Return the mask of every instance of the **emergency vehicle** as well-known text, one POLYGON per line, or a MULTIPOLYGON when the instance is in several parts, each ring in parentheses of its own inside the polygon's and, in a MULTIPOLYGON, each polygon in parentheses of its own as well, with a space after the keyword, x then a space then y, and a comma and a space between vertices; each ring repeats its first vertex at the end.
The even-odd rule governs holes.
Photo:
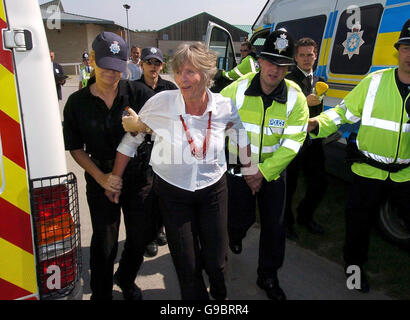
MULTIPOLYGON (((397 52, 393 46, 398 39, 402 27, 410 16, 410 1, 398 0, 386 0, 382 1, 368 0, 268 0, 252 27, 253 33, 250 40, 258 54, 261 50, 266 38, 271 31, 284 28, 293 35, 295 40, 305 37, 309 37, 315 40, 319 46, 319 50, 315 74, 324 78, 329 86, 329 90, 324 99, 325 109, 334 107, 369 73, 382 69, 397 66, 397 52)), ((344 163, 345 153, 345 147, 351 133, 357 131, 359 123, 352 125, 345 125, 341 127, 338 133, 328 138, 325 148, 327 170, 333 174, 344 179, 349 179, 350 175, 348 168, 344 163)), ((213 22, 209 22, 206 37, 206 44, 218 54, 218 60, 217 64, 219 69, 231 70, 236 65, 234 49, 231 36, 227 30, 213 22)), ((386 236, 392 241, 410 247, 410 232, 387 199, 385 203, 380 210, 379 225, 386 236)), ((227 83, 222 79, 218 79, 215 91, 222 89, 227 83)))
POLYGON ((0 0, 0 300, 17 299, 29 300, 79 298, 83 294, 80 283, 81 267, 81 255, 79 209, 76 177, 67 171, 61 121, 51 60, 45 32, 38 2, 31 0, 0 0))

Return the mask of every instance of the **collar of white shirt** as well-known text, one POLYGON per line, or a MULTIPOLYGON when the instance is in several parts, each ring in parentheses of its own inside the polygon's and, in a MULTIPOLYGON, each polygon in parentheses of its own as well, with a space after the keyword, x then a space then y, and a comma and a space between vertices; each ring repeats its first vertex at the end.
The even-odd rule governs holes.
MULTIPOLYGON (((178 94, 176 98, 176 108, 174 108, 176 117, 177 116, 182 115, 187 115, 185 108, 185 103, 183 97, 183 96, 180 90, 178 90, 178 94)), ((214 115, 217 111, 217 110, 215 102, 212 93, 207 87, 206 92, 208 96, 208 101, 206 110, 205 110, 203 115, 207 114, 210 110, 214 115)))
POLYGON ((299 67, 298 65, 297 67, 306 77, 311 76, 312 76, 313 79, 313 72, 312 71, 309 73, 308 73, 300 68, 299 67))

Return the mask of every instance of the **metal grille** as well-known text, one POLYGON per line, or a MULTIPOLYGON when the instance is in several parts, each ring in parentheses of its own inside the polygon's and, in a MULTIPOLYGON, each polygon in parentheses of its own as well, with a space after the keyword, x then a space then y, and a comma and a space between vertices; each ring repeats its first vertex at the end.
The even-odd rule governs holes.
POLYGON ((50 299, 61 298, 70 294, 81 277, 82 258, 81 253, 80 226, 77 181, 73 172, 66 175, 43 178, 30 181, 32 207, 37 258, 37 265, 38 282, 40 293, 42 299, 50 299))

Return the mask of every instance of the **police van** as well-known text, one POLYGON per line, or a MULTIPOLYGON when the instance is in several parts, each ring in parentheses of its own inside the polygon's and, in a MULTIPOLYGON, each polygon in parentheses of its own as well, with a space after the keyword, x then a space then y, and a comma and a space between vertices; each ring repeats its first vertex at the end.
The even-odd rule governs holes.
MULTIPOLYGON (((284 28, 292 34, 295 40, 305 37, 309 37, 315 40, 319 46, 319 50, 315 74, 324 78, 330 87, 323 101, 326 109, 336 106, 361 80, 370 73, 378 70, 397 66, 397 52, 393 46, 398 39, 402 27, 410 16, 410 1, 398 0, 386 0, 382 1, 366 0, 269 0, 265 5, 252 27, 253 33, 250 40, 258 54, 261 50, 266 38, 271 31, 284 28)), ((349 179, 350 175, 348 167, 344 164, 346 142, 351 133, 357 131, 359 123, 352 125, 345 125, 340 128, 338 133, 327 139, 329 143, 325 145, 327 170, 333 174, 344 179, 349 179)), ((218 60, 217 64, 219 69, 230 70, 236 65, 234 49, 229 31, 209 21, 206 39, 206 43, 211 49, 218 48, 218 60)), ((396 243, 410 246, 410 232, 387 199, 380 211, 379 220, 381 228, 388 237, 396 243)), ((214 89, 217 92, 227 84, 225 80, 219 78, 214 89)))
POLYGON ((38 3, 32 0, 0 0, 0 208, 0 300, 17 299, 27 300, 80 298, 82 294, 80 282, 81 264, 80 228, 77 184, 75 176, 67 170, 59 107, 47 40, 38 3))

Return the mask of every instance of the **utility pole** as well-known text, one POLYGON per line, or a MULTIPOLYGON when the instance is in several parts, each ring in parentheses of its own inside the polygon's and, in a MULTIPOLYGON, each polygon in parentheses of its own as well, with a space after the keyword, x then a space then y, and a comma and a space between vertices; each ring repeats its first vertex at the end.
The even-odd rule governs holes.
POLYGON ((127 4, 124 4, 123 7, 124 7, 126 11, 127 27, 127 38, 128 50, 130 50, 130 40, 129 27, 128 14, 128 10, 129 10, 131 6, 127 4))

